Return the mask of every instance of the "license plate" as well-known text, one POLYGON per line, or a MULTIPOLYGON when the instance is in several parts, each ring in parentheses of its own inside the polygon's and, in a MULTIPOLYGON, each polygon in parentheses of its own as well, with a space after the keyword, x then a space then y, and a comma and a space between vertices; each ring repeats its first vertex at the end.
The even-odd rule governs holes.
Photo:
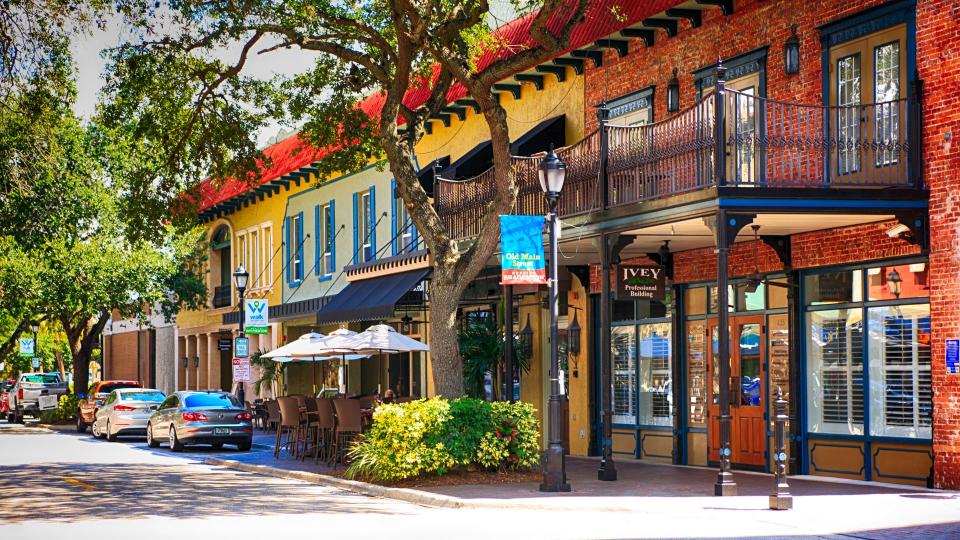
POLYGON ((230 433, 230 428, 214 428, 213 430, 213 434, 216 435, 229 435, 230 433))
POLYGON ((56 395, 43 395, 38 397, 38 403, 39 409, 44 410, 53 409, 57 408, 58 400, 56 395))

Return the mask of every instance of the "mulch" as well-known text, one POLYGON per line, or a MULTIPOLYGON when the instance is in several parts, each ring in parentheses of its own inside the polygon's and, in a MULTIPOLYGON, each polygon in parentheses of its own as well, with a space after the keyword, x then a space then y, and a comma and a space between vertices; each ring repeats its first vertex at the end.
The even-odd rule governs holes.
MULTIPOLYGON (((542 478, 542 472, 536 470, 526 471, 509 471, 455 470, 443 475, 433 475, 424 477, 392 482, 374 480, 367 478, 356 478, 359 480, 388 487, 409 488, 434 487, 456 485, 503 484, 540 482, 542 478)), ((343 478, 345 469, 338 469, 333 471, 327 471, 320 473, 343 478)))

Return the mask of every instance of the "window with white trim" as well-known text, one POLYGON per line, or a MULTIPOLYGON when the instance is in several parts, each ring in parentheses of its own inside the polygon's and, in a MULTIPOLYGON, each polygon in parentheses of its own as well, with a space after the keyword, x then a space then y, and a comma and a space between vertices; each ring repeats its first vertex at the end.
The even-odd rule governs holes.
POLYGON ((930 328, 930 315, 929 304, 875 307, 869 309, 869 326, 871 435, 931 438, 932 407, 930 328))
POLYGON ((320 237, 319 235, 320 243, 319 274, 324 277, 333 273, 332 263, 333 235, 331 229, 332 222, 331 215, 331 207, 329 203, 320 207, 320 218, 319 225, 320 237))
POLYGON ((366 191, 359 195, 359 205, 358 228, 357 232, 360 249, 358 255, 358 263, 362 263, 373 259, 372 246, 371 229, 372 209, 370 192, 366 191))

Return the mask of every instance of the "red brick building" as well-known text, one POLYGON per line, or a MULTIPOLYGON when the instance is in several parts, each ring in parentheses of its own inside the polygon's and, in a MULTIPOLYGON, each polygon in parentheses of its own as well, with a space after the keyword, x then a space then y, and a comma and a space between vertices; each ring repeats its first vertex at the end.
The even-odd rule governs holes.
MULTIPOLYGON (((770 470, 774 462, 772 404, 778 387, 789 402, 790 472, 960 488, 960 373, 948 373, 947 341, 960 338, 960 209, 956 175, 960 159, 952 146, 960 73, 960 6, 949 1, 712 1, 595 3, 571 50, 550 64, 582 70, 588 138, 558 152, 570 166, 561 202, 563 264, 589 294, 587 329, 592 450, 606 459, 648 459, 702 465, 723 463, 725 454, 735 468, 770 470), (615 278, 618 263, 657 263, 670 274, 664 299, 616 300, 601 279, 606 264, 615 278), (729 436, 723 438, 720 419, 729 417, 729 436), (727 295, 729 311, 717 310, 727 295)), ((456 185, 441 185, 438 209, 456 229, 467 202, 457 202, 456 185)), ((542 200, 522 196, 518 213, 543 213, 542 200)), ((537 193, 536 179, 521 177, 521 193, 537 193)), ((566 306, 579 303, 571 288, 566 306)))

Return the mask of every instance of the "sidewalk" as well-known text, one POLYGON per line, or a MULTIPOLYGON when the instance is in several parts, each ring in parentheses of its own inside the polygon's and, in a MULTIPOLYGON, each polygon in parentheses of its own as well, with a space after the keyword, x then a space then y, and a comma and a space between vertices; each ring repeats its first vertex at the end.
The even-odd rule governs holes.
MULTIPOLYGON (((780 512, 769 510, 767 497, 773 481, 771 474, 735 472, 739 497, 718 498, 713 496, 715 469, 652 464, 631 460, 617 461, 619 479, 615 482, 597 481, 598 460, 586 458, 567 458, 567 473, 573 492, 557 494, 539 492, 537 483, 488 484, 433 486, 414 489, 391 488, 329 476, 330 469, 322 464, 315 465, 310 458, 302 462, 284 453, 276 460, 270 452, 255 452, 224 459, 210 458, 207 463, 255 473, 297 479, 373 496, 392 498, 423 505, 452 508, 509 509, 574 512, 639 513, 662 519, 690 520, 735 519, 772 521, 815 534, 828 534, 847 531, 898 531, 894 537, 908 537, 902 529, 923 525, 927 534, 934 525, 935 537, 960 538, 960 493, 905 486, 792 476, 789 480, 794 500, 794 510, 780 512)), ((262 444, 268 439, 260 434, 256 441, 262 444)))

